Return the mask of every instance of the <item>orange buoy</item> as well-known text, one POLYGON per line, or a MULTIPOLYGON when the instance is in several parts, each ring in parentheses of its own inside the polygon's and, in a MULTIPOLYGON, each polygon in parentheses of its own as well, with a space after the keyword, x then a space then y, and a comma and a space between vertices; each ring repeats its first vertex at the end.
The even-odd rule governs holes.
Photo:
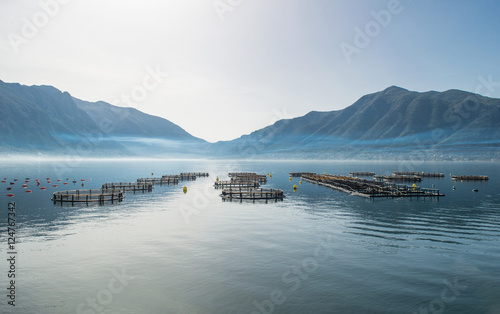
POLYGON ((51 186, 55 187, 59 187, 58 186, 57 184, 55 184, 51 186))
POLYGON ((11 193, 10 193, 6 195, 9 197, 13 197, 15 195, 11 193))
POLYGON ((62 183, 65 185, 66 185, 70 184, 67 182, 62 183))
POLYGON ((83 181, 81 184, 82 188, 84 185, 83 181))
POLYGON ((46 187, 42 187, 39 189, 43 190, 46 190, 46 187))
POLYGON ((62 180, 60 179, 56 180, 59 182, 62 180))
POLYGON ((32 191, 31 190, 27 190, 24 192, 28 193, 32 193, 32 191))

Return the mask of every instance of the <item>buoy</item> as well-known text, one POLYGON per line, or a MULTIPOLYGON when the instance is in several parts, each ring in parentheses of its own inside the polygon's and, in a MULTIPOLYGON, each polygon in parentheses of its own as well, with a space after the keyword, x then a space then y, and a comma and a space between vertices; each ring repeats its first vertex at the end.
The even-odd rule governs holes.
POLYGON ((8 186, 10 187, 5 188, 10 191, 11 189, 12 191, 12 187, 8 186))
POLYGON ((13 180, 17 182, 18 180, 19 179, 15 179, 13 180))
POLYGON ((294 192, 298 191, 297 190, 297 185, 294 185, 293 188, 294 192))
POLYGON ((62 183, 65 185, 66 185, 70 184, 67 182, 62 183))
POLYGON ((75 184, 78 182, 75 180, 71 181, 75 184))
POLYGON ((187 192, 187 187, 185 186, 184 185, 183 190, 184 194, 188 193, 187 192))
POLYGON ((270 174, 268 171, 267 175, 269 176, 270 174))
POLYGON ((290 176, 289 181, 292 181, 292 177, 291 178, 290 176))
POLYGON ((478 189, 474 189, 471 191, 475 192, 478 192, 478 189))
POLYGON ((302 184, 302 180, 301 181, 300 179, 299 184, 302 184))
POLYGON ((2 183, 5 183, 7 181, 5 180, 1 180, 2 183))
POLYGON ((269 177, 272 178, 272 174, 269 174, 269 177))
POLYGON ((10 193, 6 195, 9 197, 13 197, 15 195, 11 193, 10 193))
POLYGON ((415 183, 414 183, 412 187, 413 187, 413 190, 416 190, 416 186, 417 187, 415 183))
POLYGON ((85 179, 81 179, 82 182, 86 180, 85 179))
POLYGON ((151 174, 153 177, 154 173, 154 172, 152 172, 151 174))
POLYGON ((82 188, 84 185, 83 181, 81 184, 82 188))
POLYGON ((25 180, 25 183, 29 183, 30 181, 29 180, 25 180))
POLYGON ((326 175, 326 172, 324 172, 324 175, 326 175))
POLYGON ((219 177, 217 175, 216 180, 216 182, 219 182, 219 177))
POLYGON ((46 178, 46 180, 51 180, 51 178, 46 178))
POLYGON ((22 186, 23 188, 27 188, 29 186, 27 184, 23 184, 22 186))
POLYGON ((454 185, 453 188, 454 191, 456 189, 454 185))
POLYGON ((55 187, 59 187, 58 186, 57 184, 55 184, 51 186, 55 187))
POLYGON ((42 187, 39 189, 43 190, 46 190, 46 187, 42 187))
POLYGON ((10 182, 10 185, 14 185, 15 183, 14 182, 10 182))
POLYGON ((32 191, 31 190, 27 190, 24 192, 28 193, 32 193, 32 191))
POLYGON ((48 184, 52 183, 50 182, 52 181, 47 181, 48 184))
POLYGON ((60 179, 56 180, 59 182, 62 180, 60 179))

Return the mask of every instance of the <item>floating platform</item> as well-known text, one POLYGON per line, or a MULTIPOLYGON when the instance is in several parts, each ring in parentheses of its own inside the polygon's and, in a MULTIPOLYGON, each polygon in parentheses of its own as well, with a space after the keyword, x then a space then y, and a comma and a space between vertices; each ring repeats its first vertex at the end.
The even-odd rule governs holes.
POLYGON ((283 190, 266 188, 226 188, 228 189, 223 189, 220 195, 224 200, 234 200, 232 199, 241 200, 283 200, 284 196, 283 190))
POLYGON ((375 174, 375 172, 351 172, 350 171, 349 176, 354 177, 362 176, 365 177, 373 177, 375 174))
POLYGON ((267 181, 267 176, 265 175, 260 175, 256 174, 254 175, 240 175, 235 177, 231 177, 231 181, 236 182, 244 182, 255 181, 260 183, 261 184, 265 184, 267 181))
POLYGON ((232 172, 227 175, 231 178, 241 176, 253 176, 258 175, 254 172, 232 172))
POLYGON ((457 180, 472 181, 485 181, 489 180, 488 176, 480 175, 452 175, 452 180, 459 181, 457 180))
POLYGON ((124 198, 124 194, 122 190, 93 189, 88 190, 80 190, 58 191, 53 193, 52 199, 55 203, 59 202, 60 203, 96 203, 103 204, 107 202, 121 202, 124 198))
POLYGON ((239 188, 239 189, 244 188, 258 188, 260 187, 260 183, 256 181, 231 181, 227 180, 229 181, 218 181, 214 183, 215 190, 216 189, 230 188, 234 189, 239 188))
POLYGON ((330 188, 354 195, 370 198, 378 198, 382 197, 389 198, 414 197, 439 197, 444 196, 444 194, 440 194, 439 189, 430 189, 413 186, 390 184, 383 182, 372 180, 362 179, 336 175, 313 175, 309 176, 303 176, 302 180, 315 184, 326 186, 330 188))
POLYGON ((389 176, 387 175, 375 175, 374 178, 375 180, 386 181, 390 181, 409 182, 419 182, 423 179, 419 176, 415 175, 394 175, 394 174, 389 176))
POLYGON ((313 175, 317 173, 314 172, 290 172, 290 177, 302 177, 304 175, 313 175))
POLYGON ((412 176, 429 177, 444 177, 444 173, 427 173, 423 172, 419 173, 420 172, 402 171, 395 171, 394 170, 393 175, 397 176, 402 175, 412 176))
POLYGON ((179 179, 182 181, 195 181, 197 178, 197 176, 192 174, 186 174, 188 173, 179 175, 179 179))
POLYGON ((168 177, 164 177, 158 178, 159 177, 151 178, 141 178, 137 179, 137 182, 141 182, 150 183, 153 185, 158 185, 162 186, 163 185, 178 184, 179 182, 179 177, 177 176, 172 176, 168 177))
POLYGON ((180 174, 181 178, 183 176, 188 176, 205 177, 209 177, 209 173, 207 172, 184 172, 180 174))
POLYGON ((117 190, 128 191, 139 192, 137 191, 146 192, 151 192, 153 189, 153 184, 150 182, 118 182, 114 183, 104 183, 101 188, 101 189, 106 190, 117 190))

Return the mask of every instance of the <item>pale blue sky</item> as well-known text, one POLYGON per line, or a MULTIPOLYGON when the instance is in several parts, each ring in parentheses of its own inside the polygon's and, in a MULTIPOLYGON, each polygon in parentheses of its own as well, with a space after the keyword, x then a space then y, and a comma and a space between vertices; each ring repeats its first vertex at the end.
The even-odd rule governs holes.
POLYGON ((300 116, 312 110, 325 111, 345 108, 365 94, 382 90, 393 84, 415 91, 459 89, 475 92, 482 85, 481 93, 500 98, 500 42, 498 35, 500 28, 500 2, 492 1, 383 0, 379 1, 259 0, 201 0, 151 1, 43 0, 39 1, 0 1, 0 80, 31 85, 52 85, 82 99, 92 101, 103 100, 116 105, 127 106, 126 97, 130 97, 132 105, 141 111, 160 116, 180 125, 193 135, 212 141, 232 139, 267 125, 279 119, 300 116), (369 42, 355 41, 357 28, 369 37, 369 42), (340 46, 352 47, 355 51, 347 59, 340 46), (161 73, 155 76, 150 74, 155 68, 161 73), (378 22, 373 12, 381 16, 378 22), (46 14, 41 3, 46 3, 46 14), (483 84, 490 79, 494 84, 483 84))

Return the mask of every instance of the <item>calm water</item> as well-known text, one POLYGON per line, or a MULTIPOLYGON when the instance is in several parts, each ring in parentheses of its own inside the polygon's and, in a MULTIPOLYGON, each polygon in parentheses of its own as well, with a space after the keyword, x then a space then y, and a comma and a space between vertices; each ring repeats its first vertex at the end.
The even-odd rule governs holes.
POLYGON ((86 162, 70 166, 53 162, 3 162, 0 177, 9 179, 0 184, 0 257, 1 313, 375 313, 500 313, 500 165, 496 163, 424 163, 209 161, 122 161, 118 162, 86 162), (374 171, 378 174, 388 174, 396 170, 445 172, 445 179, 423 179, 421 186, 439 188, 447 196, 439 199, 383 199, 371 201, 307 183, 299 184, 296 177, 290 183, 288 173, 294 171, 308 171, 347 174, 351 171, 374 171), (152 175, 175 174, 185 171, 208 171, 212 176, 174 186, 156 187, 152 193, 127 194, 122 204, 100 206, 55 206, 50 200, 53 191, 80 187, 81 179, 85 179, 85 188, 98 188, 104 182, 131 181, 152 175), (284 189, 287 196, 283 202, 259 203, 222 202, 212 185, 216 175, 225 180, 228 171, 250 171, 273 174, 266 186, 284 189), (16 201, 16 307, 8 306, 7 204, 16 201), (448 173, 490 175, 489 182, 452 182, 448 173), (20 180, 13 187, 14 198, 8 198, 6 188, 15 177, 20 180), (31 178, 29 187, 34 192, 28 195, 21 186, 26 177, 31 178), (48 190, 41 191, 33 180, 38 178, 48 190), (62 185, 67 178, 79 180, 77 184, 62 185), (189 189, 187 194, 181 193, 184 185, 189 189), (292 190, 293 184, 299 185, 297 193, 292 190), (46 177, 52 178, 52 184, 46 184, 46 177))

